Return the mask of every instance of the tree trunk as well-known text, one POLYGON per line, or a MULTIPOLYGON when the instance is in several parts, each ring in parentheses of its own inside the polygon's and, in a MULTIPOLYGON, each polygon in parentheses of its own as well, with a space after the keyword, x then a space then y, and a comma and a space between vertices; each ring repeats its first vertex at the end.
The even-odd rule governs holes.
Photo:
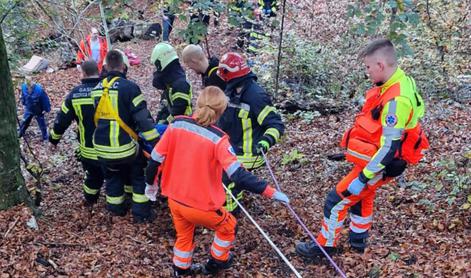
POLYGON ((0 26, 0 101, 1 105, 0 114, 0 210, 6 209, 24 201, 28 201, 28 193, 25 187, 25 183, 21 173, 20 162, 20 151, 17 130, 16 109, 15 96, 7 56, 6 47, 4 41, 2 28, 0 26))

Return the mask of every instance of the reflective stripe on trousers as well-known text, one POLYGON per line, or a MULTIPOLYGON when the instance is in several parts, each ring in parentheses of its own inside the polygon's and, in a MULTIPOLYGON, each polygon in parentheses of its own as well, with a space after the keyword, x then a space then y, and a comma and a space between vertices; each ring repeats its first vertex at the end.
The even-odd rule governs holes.
POLYGON ((350 210, 350 233, 365 233, 370 229, 372 222, 373 204, 376 188, 390 181, 392 179, 380 179, 376 178, 372 179, 361 193, 357 196, 352 195, 347 191, 348 186, 359 174, 363 168, 355 166, 337 185, 335 189, 328 193, 324 207, 324 218, 322 222, 321 229, 317 237, 317 239, 321 245, 332 247, 336 245, 342 230, 343 224, 350 210))

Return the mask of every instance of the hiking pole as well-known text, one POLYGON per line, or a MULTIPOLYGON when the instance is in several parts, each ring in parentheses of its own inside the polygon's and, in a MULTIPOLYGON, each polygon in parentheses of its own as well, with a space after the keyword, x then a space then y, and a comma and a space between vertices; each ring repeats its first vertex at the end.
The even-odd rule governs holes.
MULTIPOLYGON (((309 236, 316 244, 325 256, 329 261, 330 263, 341 277, 346 278, 346 274, 342 271, 332 258, 319 243, 315 237, 309 230, 302 220, 301 219, 297 214, 289 203, 285 203, 286 205, 297 221, 309 236)), ((266 163, 266 165, 273 180, 278 191, 282 191, 281 190, 280 186, 274 174, 270 165, 267 157, 264 151, 262 150, 261 152, 264 159, 266 163)))
POLYGON ((298 278, 303 278, 300 274, 286 257, 280 250, 272 241, 268 235, 266 233, 251 216, 247 211, 232 193, 226 186, 223 182, 222 184, 225 190, 229 193, 231 197, 241 209, 249 219, 255 226, 262 235, 268 242, 272 248, 273 248, 292 271, 298 278))

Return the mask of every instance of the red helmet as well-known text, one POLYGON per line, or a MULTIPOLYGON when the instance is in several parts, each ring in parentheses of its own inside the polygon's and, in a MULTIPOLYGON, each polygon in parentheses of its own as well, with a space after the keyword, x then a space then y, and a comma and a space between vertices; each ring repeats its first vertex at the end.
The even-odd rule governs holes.
POLYGON ((251 71, 247 64, 245 60, 240 54, 233 52, 229 52, 222 56, 221 60, 220 60, 217 72, 218 76, 226 82, 227 82, 235 78, 241 77, 247 75, 251 71))

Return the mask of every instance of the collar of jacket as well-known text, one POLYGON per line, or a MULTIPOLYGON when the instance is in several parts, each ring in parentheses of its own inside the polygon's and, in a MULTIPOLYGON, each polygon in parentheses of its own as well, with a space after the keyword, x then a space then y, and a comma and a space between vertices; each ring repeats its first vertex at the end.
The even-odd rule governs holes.
POLYGON ((249 72, 247 75, 230 80, 227 84, 226 91, 227 92, 229 97, 235 95, 242 95, 246 89, 249 84, 250 86, 251 80, 256 81, 257 77, 253 72, 249 72), (238 94, 236 89, 239 87, 243 87, 242 88, 238 94))
POLYGON ((403 70, 398 67, 394 73, 389 79, 389 80, 384 83, 384 84, 380 86, 381 88, 381 94, 383 93, 390 87, 404 77, 405 73, 403 70))
POLYGON ((102 80, 101 78, 97 77, 89 77, 91 78, 87 78, 81 79, 81 83, 84 84, 96 84, 102 80))
POLYGON ((179 79, 183 78, 187 79, 184 71, 180 64, 178 59, 176 59, 170 63, 163 71, 159 73, 165 84, 169 85, 179 79))
POLYGON ((108 73, 106 78, 110 80, 112 80, 110 79, 116 76, 126 79, 126 75, 124 73, 117 71, 112 71, 108 72, 108 73))
POLYGON ((206 71, 203 75, 204 76, 209 76, 210 72, 211 71, 212 71, 214 67, 218 67, 219 63, 219 62, 218 58, 217 58, 213 56, 209 59, 208 63, 208 67, 206 71))

